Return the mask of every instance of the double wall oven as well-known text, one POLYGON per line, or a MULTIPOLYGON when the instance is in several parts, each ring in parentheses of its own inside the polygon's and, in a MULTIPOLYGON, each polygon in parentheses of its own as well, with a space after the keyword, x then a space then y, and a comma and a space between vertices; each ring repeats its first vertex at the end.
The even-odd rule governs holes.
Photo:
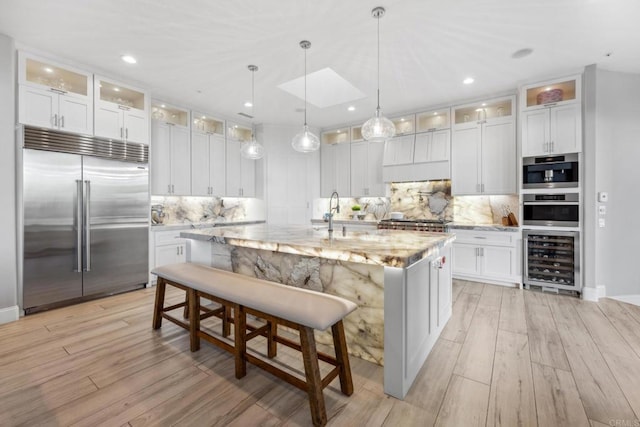
POLYGON ((564 155, 523 159, 523 219, 523 251, 524 257, 523 282, 526 287, 540 286, 545 290, 563 290, 581 292, 580 255, 580 233, 581 207, 578 165, 578 153, 564 155))

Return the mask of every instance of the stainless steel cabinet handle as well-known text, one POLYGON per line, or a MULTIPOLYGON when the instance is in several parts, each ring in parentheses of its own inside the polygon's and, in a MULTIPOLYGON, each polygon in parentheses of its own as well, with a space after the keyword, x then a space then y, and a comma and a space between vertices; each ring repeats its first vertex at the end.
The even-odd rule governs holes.
POLYGON ((54 126, 57 127, 58 127, 58 114, 54 114, 54 126))
POLYGON ((171 193, 171 186, 172 185, 168 184, 168 188, 167 192, 170 193, 171 193))
POLYGON ((176 247, 177 253, 178 256, 180 253, 180 247, 178 246, 176 247))
POLYGON ((484 248, 480 248, 482 258, 483 256, 484 258, 484 248))
POLYGON ((122 139, 123 137, 123 129, 121 126, 120 131, 120 135, 122 139))
POLYGON ((77 264, 76 267, 75 272, 80 273, 82 272, 82 223, 83 225, 82 216, 83 211, 82 202, 82 195, 83 189, 82 184, 82 180, 76 180, 76 233, 77 231, 76 240, 76 260, 77 264))
POLYGON ((128 139, 128 128, 126 128, 125 131, 125 139, 129 140, 128 139))
POLYGON ((60 119, 60 123, 61 123, 60 127, 63 128, 65 127, 64 122, 64 116, 61 116, 60 119))
POLYGON ((89 180, 85 180, 85 196, 84 200, 85 216, 85 257, 85 271, 87 272, 91 271, 91 236, 90 217, 91 219, 90 211, 90 207, 91 189, 89 180))
POLYGON ((171 186, 171 193, 175 193, 175 188, 173 184, 171 186))
POLYGON ((553 153, 555 150, 555 142, 553 141, 551 141, 551 150, 549 150, 553 153))

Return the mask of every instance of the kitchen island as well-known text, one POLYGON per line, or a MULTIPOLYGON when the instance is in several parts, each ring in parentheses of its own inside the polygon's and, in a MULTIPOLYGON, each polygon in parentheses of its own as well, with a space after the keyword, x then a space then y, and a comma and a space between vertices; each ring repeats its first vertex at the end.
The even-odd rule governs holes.
MULTIPOLYGON (((303 226, 278 226, 260 224, 245 226, 182 231, 181 237, 190 239, 190 261, 195 262, 293 286, 329 293, 354 301, 360 308, 343 320, 350 354, 384 366, 384 392, 398 398, 403 399, 451 314, 451 270, 448 262, 453 235, 442 233, 419 233, 407 231, 386 230, 336 231, 330 234, 326 228, 303 226)), ((316 338, 320 343, 332 345, 330 333, 318 332, 316 338)))

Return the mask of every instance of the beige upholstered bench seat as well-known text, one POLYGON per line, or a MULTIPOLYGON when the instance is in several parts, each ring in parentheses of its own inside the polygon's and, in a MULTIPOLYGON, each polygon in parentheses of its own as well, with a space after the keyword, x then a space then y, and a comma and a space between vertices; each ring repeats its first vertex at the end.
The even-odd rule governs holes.
POLYGON ((200 349, 200 338, 234 354, 236 378, 241 379, 247 374, 246 363, 252 363, 308 393, 313 426, 324 426, 328 422, 322 389, 329 385, 334 378, 339 377, 341 392, 348 396, 354 392, 342 319, 357 308, 356 303, 331 295, 302 289, 196 264, 182 263, 158 267, 151 271, 158 276, 154 309, 153 328, 160 329, 163 317, 190 330, 191 352, 200 349), (305 369, 305 381, 260 357, 246 346, 248 341, 259 336, 267 337, 267 358, 271 359, 277 356, 277 344, 282 344, 301 352, 305 369), (228 337, 230 333, 229 324, 233 323, 233 344, 214 336, 200 327, 200 320, 215 314, 223 319, 222 337, 228 337), (317 351, 313 330, 324 330, 331 328, 335 353, 335 357, 317 351), (164 308, 165 288, 168 284, 188 292, 186 302, 164 308), (172 317, 165 312, 188 305, 189 325, 172 317), (300 344, 278 334, 278 325, 283 325, 298 331, 300 344), (200 298, 205 298, 220 304, 218 309, 206 309, 200 305, 200 298), (334 369, 321 377, 318 360, 334 365, 334 369), (248 313, 267 323, 262 326, 248 325, 246 317, 248 313))
POLYGON ((209 293, 229 301, 318 330, 325 330, 335 324, 357 308, 356 304, 350 301, 327 294, 301 289, 206 266, 188 263, 182 263, 162 266, 155 269, 151 272, 170 281, 180 283, 199 291, 209 293))

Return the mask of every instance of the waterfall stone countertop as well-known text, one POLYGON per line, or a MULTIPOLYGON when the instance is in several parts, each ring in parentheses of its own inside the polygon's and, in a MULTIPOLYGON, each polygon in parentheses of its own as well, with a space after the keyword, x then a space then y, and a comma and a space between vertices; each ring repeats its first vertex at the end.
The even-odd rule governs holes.
POLYGON ((447 225, 453 232, 457 229, 464 230, 489 231, 519 232, 520 232, 520 226, 506 226, 499 224, 482 224, 464 223, 460 223, 452 222, 447 225))
POLYGON ((216 222, 187 223, 161 224, 151 224, 150 229, 153 232, 161 231, 178 230, 199 229, 203 229, 217 227, 221 227, 236 226, 256 224, 264 223, 264 221, 241 221, 233 222, 220 221, 216 222))
POLYGON ((257 224, 234 227, 221 227, 193 230, 185 230, 180 233, 180 237, 248 248, 366 264, 396 267, 407 267, 423 259, 438 255, 440 249, 453 241, 456 236, 446 233, 435 233, 392 230, 360 230, 348 231, 345 236, 337 229, 331 238, 326 228, 306 226, 281 226, 265 224, 257 224))

